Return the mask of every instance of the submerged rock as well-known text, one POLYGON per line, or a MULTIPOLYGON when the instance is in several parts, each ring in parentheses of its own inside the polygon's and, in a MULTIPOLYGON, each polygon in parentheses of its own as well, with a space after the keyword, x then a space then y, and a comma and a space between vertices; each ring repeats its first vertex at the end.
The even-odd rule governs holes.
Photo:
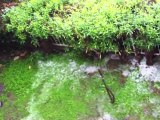
POLYGON ((90 76, 92 76, 96 74, 97 72, 98 74, 98 70, 101 69, 102 71, 106 71, 107 69, 103 67, 91 66, 86 67, 84 70, 83 68, 84 73, 85 73, 90 76))
POLYGON ((111 54, 110 57, 111 60, 120 60, 120 58, 118 54, 111 54))
POLYGON ((131 68, 130 66, 130 70, 131 72, 130 77, 137 82, 144 81, 151 81, 156 82, 160 81, 160 73, 159 75, 160 67, 160 62, 156 62, 154 65, 150 66, 149 67, 146 63, 146 58, 143 58, 141 62, 136 67, 135 65, 136 63, 134 59, 133 58, 131 62, 132 64, 131 68))
POLYGON ((160 67, 160 63, 157 63, 152 66, 150 66, 146 65, 145 60, 146 62, 146 59, 142 59, 144 60, 140 63, 139 67, 139 71, 141 75, 145 80, 154 81, 155 82, 160 81, 160 73, 159 75, 160 67))
POLYGON ((16 56, 12 59, 15 61, 20 59, 20 56, 16 56))
POLYGON ((115 120, 115 119, 111 117, 112 116, 107 113, 103 113, 105 114, 103 115, 102 120, 115 120))
POLYGON ((138 120, 140 119, 136 116, 128 116, 123 120, 138 120))
POLYGON ((93 75, 98 71, 99 67, 93 66, 88 66, 90 67, 86 67, 86 69, 84 71, 86 74, 92 76, 93 75))
POLYGON ((130 73, 130 71, 128 70, 124 70, 122 73, 122 74, 124 77, 128 77, 128 76, 130 73))
POLYGON ((118 119, 114 119, 110 114, 106 113, 104 113, 104 115, 99 117, 95 117, 87 118, 87 120, 116 120, 118 119))

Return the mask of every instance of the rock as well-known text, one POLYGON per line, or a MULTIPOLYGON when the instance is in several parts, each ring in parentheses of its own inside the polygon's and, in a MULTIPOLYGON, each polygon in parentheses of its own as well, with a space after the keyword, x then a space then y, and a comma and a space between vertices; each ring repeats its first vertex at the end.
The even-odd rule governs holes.
POLYGON ((120 58, 118 54, 111 54, 110 57, 110 59, 115 60, 120 60, 120 58))
POLYGON ((27 55, 27 51, 26 51, 22 53, 20 53, 20 57, 25 57, 27 55))
POLYGON ((107 69, 103 67, 92 66, 88 66, 90 67, 86 67, 83 71, 85 71, 83 72, 90 76, 92 76, 96 74, 97 72, 98 74, 98 71, 100 68, 102 72, 106 71, 107 69))
POLYGON ((87 75, 92 76, 96 73, 97 73, 99 68, 94 66, 90 66, 88 67, 83 71, 87 74, 87 75))
POLYGON ((154 52, 156 51, 152 50, 150 52, 146 52, 145 57, 146 55, 146 64, 150 66, 154 64, 153 60, 154 52))
POLYGON ((17 60, 20 59, 20 56, 15 56, 14 59, 15 62, 17 60))
POLYGON ((128 77, 129 73, 130 74, 129 70, 124 70, 122 73, 122 74, 124 77, 128 77))
POLYGON ((112 116, 107 113, 103 113, 105 114, 103 115, 102 120, 115 120, 115 119, 111 117, 112 116))
POLYGON ((107 69, 111 70, 118 69, 121 64, 121 61, 119 60, 113 60, 111 59, 106 63, 107 69))

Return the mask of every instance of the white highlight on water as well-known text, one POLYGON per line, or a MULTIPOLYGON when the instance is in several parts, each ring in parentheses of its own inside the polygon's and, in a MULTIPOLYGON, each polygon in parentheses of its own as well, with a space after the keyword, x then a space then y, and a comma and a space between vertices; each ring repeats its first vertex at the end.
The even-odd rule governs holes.
MULTIPOLYGON (((58 89, 62 83, 66 80, 70 80, 70 77, 75 78, 81 75, 83 71, 82 71, 85 66, 86 65, 82 65, 80 66, 74 61, 70 60, 68 64, 59 62, 52 61, 48 61, 44 62, 45 61, 39 61, 38 64, 38 69, 37 74, 36 74, 34 79, 33 80, 32 89, 35 90, 39 87, 41 87, 40 94, 37 95, 33 94, 28 104, 27 110, 29 113, 29 115, 21 120, 44 120, 42 116, 40 115, 38 110, 37 107, 42 104, 46 102, 49 98, 53 87, 58 89)), ((75 85, 75 84, 79 84, 78 81, 79 83, 78 79, 75 79, 73 83, 73 90, 75 85)))
MULTIPOLYGON (((138 66, 138 68, 137 72, 135 71, 131 73, 135 80, 136 81, 138 82, 143 81, 149 81, 160 82, 160 73, 159 75, 160 67, 160 63, 158 62, 157 62, 152 66, 150 66, 146 65, 146 60, 144 57, 138 66)), ((134 62, 136 61, 132 60, 132 64, 134 65, 134 62)), ((132 68, 134 67, 132 66, 131 66, 132 68)))

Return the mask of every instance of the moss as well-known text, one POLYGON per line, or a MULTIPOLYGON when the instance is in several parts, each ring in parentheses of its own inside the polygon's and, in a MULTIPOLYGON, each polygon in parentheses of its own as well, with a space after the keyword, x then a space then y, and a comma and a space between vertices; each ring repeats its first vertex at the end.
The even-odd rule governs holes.
POLYGON ((25 60, 10 61, 9 63, 6 63, 6 66, 3 72, 1 73, 0 74, 0 83, 3 83, 4 85, 4 91, 0 98, 2 100, 3 104, 1 115, 3 116, 3 119, 9 119, 16 120, 21 118, 27 115, 28 113, 26 110, 27 103, 32 93, 32 90, 30 89, 33 81, 33 77, 37 70, 36 68, 36 64, 32 64, 34 63, 31 61, 30 62, 31 57, 25 60))
MULTIPOLYGON (((111 104, 108 96, 101 81, 100 77, 96 74, 91 77, 84 74, 80 68, 91 64, 91 61, 84 62, 85 60, 78 57, 73 53, 59 54, 44 56, 40 53, 36 52, 31 54, 28 58, 21 60, 14 61, 10 61, 6 66, 4 70, 0 75, 0 82, 4 84, 5 89, 3 93, 0 98, 4 103, 3 107, 0 110, 0 119, 5 119, 20 120, 18 119, 27 120, 35 119, 42 120, 40 119, 49 120, 53 119, 56 120, 74 120, 78 119, 83 120, 93 118, 93 119, 99 115, 101 115, 105 112, 109 113, 114 117, 120 120, 124 118, 129 115, 137 118, 144 119, 154 119, 151 113, 150 115, 144 115, 144 106, 149 105, 149 99, 156 97, 148 91, 146 82, 135 83, 133 80, 127 79, 123 85, 119 82, 120 76, 120 72, 105 72, 105 79, 107 84, 111 89, 115 95, 116 101, 114 104, 111 104), (98 109, 102 109, 101 113, 98 109)), ((152 104, 151 111, 160 107, 154 108, 152 104)))

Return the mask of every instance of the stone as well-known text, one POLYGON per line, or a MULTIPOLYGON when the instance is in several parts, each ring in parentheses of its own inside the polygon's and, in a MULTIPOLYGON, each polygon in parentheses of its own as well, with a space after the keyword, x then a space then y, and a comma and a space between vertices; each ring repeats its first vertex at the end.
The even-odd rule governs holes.
POLYGON ((124 70, 122 73, 122 74, 124 77, 128 77, 129 73, 130 74, 129 70, 124 70))
POLYGON ((20 57, 25 57, 27 55, 27 51, 26 51, 22 53, 20 53, 20 57))
POLYGON ((14 59, 15 62, 17 60, 20 59, 20 56, 15 56, 14 59))
POLYGON ((99 68, 95 66, 90 66, 88 67, 83 71, 87 74, 87 75, 92 76, 96 73, 97 73, 99 68))
POLYGON ((104 120, 114 120, 116 119, 112 118, 112 116, 107 113, 104 113, 103 117, 101 118, 104 120))
POLYGON ((118 54, 111 54, 110 57, 110 59, 115 60, 120 60, 120 58, 118 54))

